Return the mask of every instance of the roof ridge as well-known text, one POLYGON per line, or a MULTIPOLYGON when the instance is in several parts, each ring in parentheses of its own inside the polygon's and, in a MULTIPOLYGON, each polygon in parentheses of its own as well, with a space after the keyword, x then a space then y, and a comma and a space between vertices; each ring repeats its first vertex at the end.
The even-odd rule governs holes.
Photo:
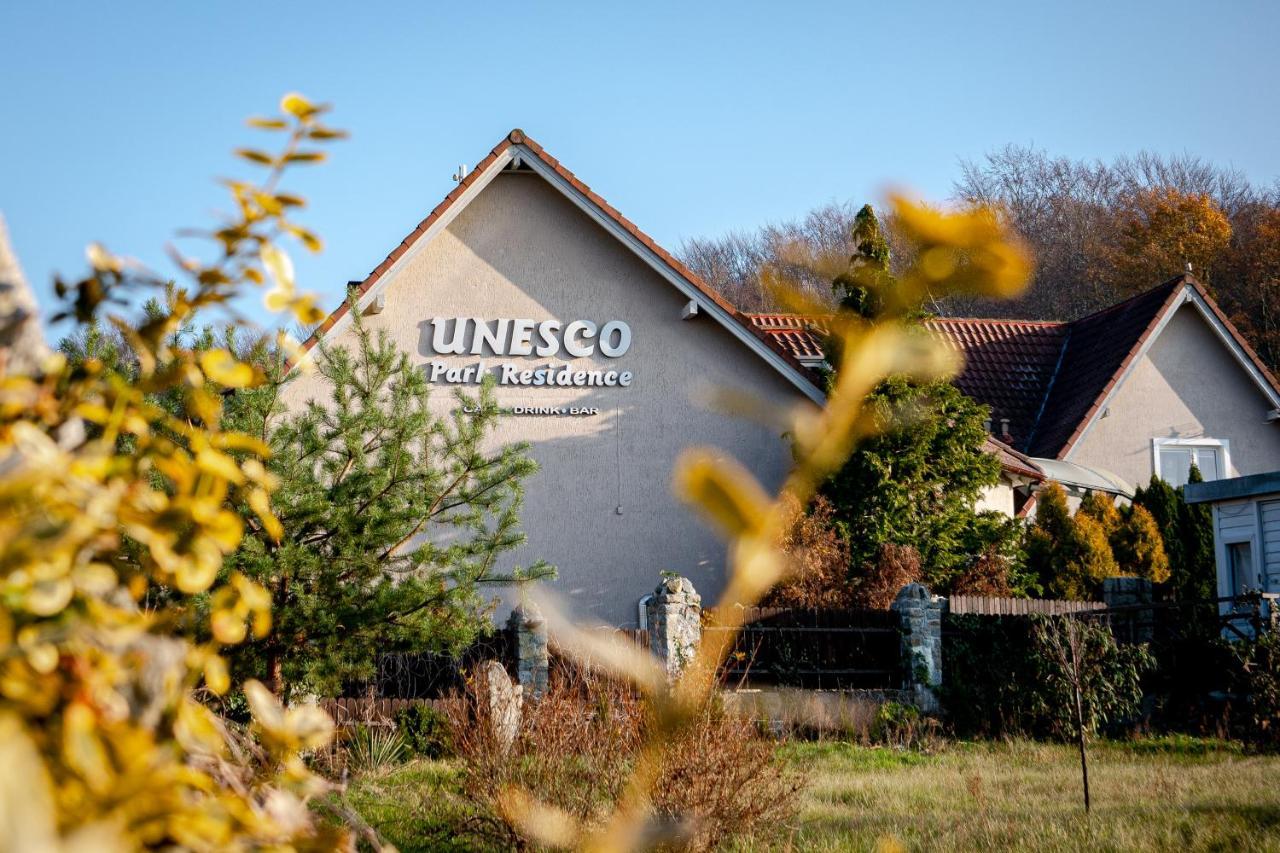
MULTIPOLYGON (((521 129, 515 128, 508 133, 444 198, 355 289, 357 300, 369 291, 382 277, 429 228, 442 215, 512 146, 518 145, 538 159, 638 242, 723 312, 735 323, 795 372, 798 379, 825 394, 819 379, 794 356, 753 323, 746 315, 710 286, 700 276, 671 254, 582 181, 521 129)), ((302 345, 303 356, 310 351, 321 339, 348 312, 351 301, 351 287, 337 308, 327 316, 302 345)))
POLYGON ((1071 321, 1008 318, 959 317, 935 316, 925 318, 924 322, 975 323, 998 323, 1028 325, 1051 327, 1058 327, 1069 325, 1071 321))
POLYGON ((1104 308, 1068 322, 1074 324, 1096 319, 1124 308, 1134 301, 1147 297, 1164 288, 1168 287, 1185 285, 1195 281, 1194 277, 1187 273, 1182 273, 1159 284, 1142 291, 1104 308))

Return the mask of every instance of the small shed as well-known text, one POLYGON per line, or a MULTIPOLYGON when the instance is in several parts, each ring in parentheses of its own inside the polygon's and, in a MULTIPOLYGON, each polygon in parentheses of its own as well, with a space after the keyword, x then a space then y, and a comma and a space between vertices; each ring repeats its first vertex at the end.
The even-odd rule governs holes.
POLYGON ((1185 496, 1188 503, 1207 503, 1212 505, 1212 511, 1219 597, 1237 597, 1248 592, 1280 593, 1280 471, 1267 473, 1185 485, 1185 496))

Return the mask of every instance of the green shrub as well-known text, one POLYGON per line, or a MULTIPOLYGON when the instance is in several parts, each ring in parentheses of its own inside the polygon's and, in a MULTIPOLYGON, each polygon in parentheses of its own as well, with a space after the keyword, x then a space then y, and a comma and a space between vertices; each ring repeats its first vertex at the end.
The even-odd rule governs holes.
POLYGON ((1264 632, 1257 639, 1231 643, 1234 665, 1229 674, 1228 685, 1233 698, 1232 733, 1256 747, 1272 751, 1280 749, 1280 633, 1273 630, 1264 632))
POLYGON ((923 715, 915 705, 891 701, 883 704, 878 708, 870 730, 870 738, 874 743, 907 748, 913 748, 924 745, 930 737, 936 733, 937 721, 933 718, 923 715))
MULTIPOLYGON (((1021 735, 1062 739, 1074 731, 1071 696, 1060 667, 1044 649, 1036 629, 1050 620, 1046 617, 998 617, 954 614, 946 618, 946 649, 941 697, 952 728, 960 735, 997 737, 1021 735)), ((1142 698, 1142 676, 1155 664, 1145 645, 1118 646, 1106 625, 1085 622, 1084 702, 1091 729, 1116 732, 1138 715, 1142 698)))
POLYGON ((419 703, 408 706, 397 713, 395 719, 398 731, 408 752, 414 755, 433 759, 448 757, 453 754, 453 740, 448 718, 444 713, 425 703, 419 703))

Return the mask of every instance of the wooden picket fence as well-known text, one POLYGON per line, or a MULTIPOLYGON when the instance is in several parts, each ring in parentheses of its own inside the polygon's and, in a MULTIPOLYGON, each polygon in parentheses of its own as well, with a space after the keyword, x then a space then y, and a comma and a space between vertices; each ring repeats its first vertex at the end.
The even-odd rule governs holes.
POLYGON ((1050 599, 1033 599, 967 595, 951 595, 948 600, 948 609, 951 614, 965 614, 998 616, 1055 615, 1095 611, 1105 609, 1103 602, 1091 601, 1074 601, 1050 599))
POLYGON ((334 721, 339 727, 354 726, 358 724, 375 727, 394 726, 396 715, 404 709, 414 705, 426 705, 438 708, 439 702, 427 699, 379 698, 373 697, 342 698, 321 700, 319 705, 334 721))

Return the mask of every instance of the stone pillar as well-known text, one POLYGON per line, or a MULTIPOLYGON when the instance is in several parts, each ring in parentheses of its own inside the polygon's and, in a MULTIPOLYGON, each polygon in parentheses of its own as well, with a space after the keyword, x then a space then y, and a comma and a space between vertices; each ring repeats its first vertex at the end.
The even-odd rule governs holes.
POLYGON ((693 660, 701 640, 701 599, 688 579, 677 576, 664 577, 647 604, 647 617, 650 647, 653 654, 663 661, 669 680, 675 681, 693 660))
POLYGON ((549 668, 549 650, 547 625, 538 607, 531 603, 523 603, 512 610, 507 624, 515 638, 518 683, 523 687, 526 696, 540 698, 548 690, 549 668))
POLYGON ((917 706, 924 712, 937 712, 939 705, 934 689, 942 684, 942 624, 943 600, 930 594, 926 587, 918 583, 912 583, 900 590, 891 608, 899 614, 903 637, 902 643, 904 660, 907 669, 905 686, 917 706))
POLYGON ((1138 577, 1112 577, 1103 579, 1103 602, 1108 610, 1116 609, 1109 616, 1113 633, 1118 641, 1138 643, 1151 641, 1153 634, 1154 613, 1150 607, 1153 600, 1153 586, 1150 580, 1138 577))

